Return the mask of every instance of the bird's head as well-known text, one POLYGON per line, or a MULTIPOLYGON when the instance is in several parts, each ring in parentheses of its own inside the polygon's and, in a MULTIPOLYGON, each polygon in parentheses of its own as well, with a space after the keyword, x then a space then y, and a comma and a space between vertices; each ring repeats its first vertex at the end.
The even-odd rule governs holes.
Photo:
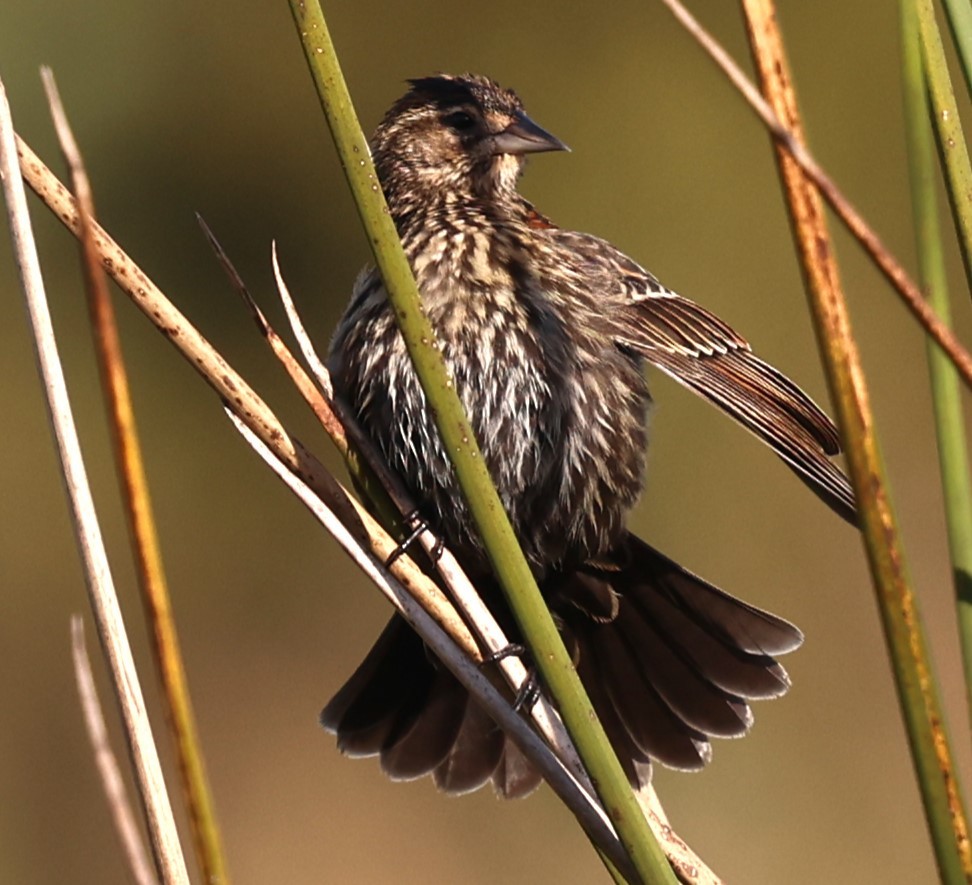
POLYGON ((393 105, 377 129, 372 141, 374 157, 383 188, 400 194, 411 189, 426 191, 430 188, 459 195, 468 194, 489 198, 513 191, 528 153, 569 149, 564 143, 537 125, 525 114, 519 96, 485 77, 469 74, 458 76, 442 74, 410 80, 411 89, 393 105))

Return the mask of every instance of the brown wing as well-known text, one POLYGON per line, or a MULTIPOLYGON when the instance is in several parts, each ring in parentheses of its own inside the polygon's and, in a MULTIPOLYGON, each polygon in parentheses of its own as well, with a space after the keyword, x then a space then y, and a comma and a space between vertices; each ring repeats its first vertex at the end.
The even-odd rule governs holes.
POLYGON ((840 452, 840 440, 832 421, 804 392, 785 376, 750 352, 749 345, 724 323, 699 305, 673 294, 647 296, 629 302, 618 332, 619 343, 639 354, 680 383, 709 400, 757 436, 779 455, 821 499, 850 523, 857 521, 854 494, 846 477, 828 456, 840 452))
POLYGON ((770 446, 818 496, 847 521, 856 522, 855 497, 846 477, 828 456, 840 452, 839 436, 831 419, 791 380, 752 353, 749 344, 718 318, 697 304, 664 290, 630 299, 618 322, 617 339, 622 346, 632 350, 690 389, 712 402, 770 446))
POLYGON ((783 374, 754 355, 747 341, 711 312, 665 288, 653 276, 608 243, 587 235, 558 231, 559 243, 585 259, 585 276, 603 298, 598 314, 610 324, 610 332, 620 346, 638 355, 718 407, 770 446, 822 500, 849 522, 856 523, 855 495, 844 473, 827 457, 840 452, 839 433, 830 418, 796 385, 783 374))

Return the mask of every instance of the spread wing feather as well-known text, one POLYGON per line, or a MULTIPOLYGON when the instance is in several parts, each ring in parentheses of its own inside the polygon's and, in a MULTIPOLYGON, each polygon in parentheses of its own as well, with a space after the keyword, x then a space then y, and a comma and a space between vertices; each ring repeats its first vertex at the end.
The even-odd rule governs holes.
POLYGON ((828 457, 840 453, 840 437, 831 419, 800 388, 780 372, 754 355, 747 341, 710 311, 662 286, 657 279, 607 242, 587 235, 557 230, 551 234, 575 255, 583 255, 585 280, 591 287, 592 308, 618 346, 641 357, 715 405, 771 447, 812 490, 845 520, 856 523, 855 496, 846 476, 828 457))

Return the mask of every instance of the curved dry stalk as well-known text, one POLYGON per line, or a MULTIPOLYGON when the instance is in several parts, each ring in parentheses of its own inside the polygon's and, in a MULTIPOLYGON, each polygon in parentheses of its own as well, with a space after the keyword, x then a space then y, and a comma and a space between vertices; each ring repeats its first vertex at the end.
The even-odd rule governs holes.
POLYGON ((678 0, 661 0, 676 18, 711 57, 789 155, 813 183, 851 233, 858 241, 928 335, 932 337, 957 368, 967 386, 972 387, 972 357, 949 327, 942 322, 905 270, 793 132, 781 122, 778 116, 728 54, 678 0))
POLYGON ((79 698, 88 734, 103 787, 119 840, 133 879, 138 885, 153 885, 158 882, 144 845, 134 811, 128 798, 117 760, 111 748, 105 721, 97 691, 85 642, 83 622, 79 614, 71 617, 71 636, 72 654, 79 698))
MULTIPOLYGON (((847 452, 847 462, 860 509, 860 523, 912 755, 940 872, 945 881, 958 882, 972 878, 972 855, 967 824, 915 594, 911 588, 879 450, 869 398, 819 194, 788 148, 777 146, 781 175, 827 376, 847 452)), ((771 0, 743 0, 751 45, 765 93, 797 142, 803 142, 802 124, 771 0)))
POLYGON ((284 308, 291 330, 294 335, 304 359, 325 398, 329 401, 333 401, 333 387, 328 370, 314 347, 313 342, 303 323, 280 269, 276 240, 271 243, 271 259, 278 295, 284 308))
POLYGON ((95 218, 92 189, 50 69, 42 68, 41 72, 62 151, 68 166, 80 210, 79 216, 81 256, 95 348, 114 448, 116 465, 129 528, 138 579, 166 707, 199 865, 205 882, 215 885, 227 885, 229 876, 194 715, 173 615, 145 470, 118 329, 106 278, 99 262, 92 235, 92 224, 95 218))
POLYGON ((38 363, 47 395, 46 402, 54 433, 71 510, 72 523, 84 567, 87 590, 117 696, 158 872, 165 883, 189 883, 187 872, 137 674, 113 582, 89 486, 58 353, 17 160, 17 142, 4 87, 0 81, 0 175, 9 214, 15 255, 29 314, 38 363))

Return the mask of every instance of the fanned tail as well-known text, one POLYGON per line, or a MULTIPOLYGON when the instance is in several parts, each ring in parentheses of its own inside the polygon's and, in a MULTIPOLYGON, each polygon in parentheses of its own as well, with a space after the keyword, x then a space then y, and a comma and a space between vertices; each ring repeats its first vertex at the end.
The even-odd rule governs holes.
MULTIPOLYGON (((633 786, 640 788, 648 783, 652 759, 676 769, 698 770, 711 759, 710 737, 742 737, 753 723, 750 701, 779 697, 789 688, 789 678, 775 657, 796 649, 804 639, 798 629, 784 620, 738 600, 686 570, 630 534, 609 564, 592 564, 550 580, 544 587, 591 700, 633 786)), ((433 661, 418 636, 396 614, 361 665, 322 712, 321 723, 337 735, 339 750, 351 756, 379 756, 383 770, 394 780, 411 780, 431 773, 438 788, 453 795, 476 790, 490 780, 499 794, 510 799, 527 795, 541 779, 512 742, 478 706, 445 668, 433 661)))
POLYGON ((711 759, 710 737, 730 738, 744 735, 753 723, 749 701, 780 697, 789 687, 788 675, 774 657, 797 649, 804 638, 798 629, 786 621, 735 598, 679 566, 631 534, 620 551, 620 566, 587 567, 573 574, 559 590, 560 611, 575 646, 580 671, 614 747, 635 747, 634 760, 654 759, 673 769, 700 770, 711 759), (590 608, 590 599, 617 598, 616 615, 608 620, 595 616, 605 605, 590 608))
POLYGON ((412 780, 431 774, 438 789, 450 794, 461 794, 477 790, 491 780, 498 794, 510 799, 527 795, 540 784, 540 777, 505 733, 471 700, 465 689, 427 650, 421 640, 400 616, 394 615, 362 663, 320 714, 323 727, 337 735, 338 749, 351 757, 379 756, 382 769, 392 780, 412 780))

